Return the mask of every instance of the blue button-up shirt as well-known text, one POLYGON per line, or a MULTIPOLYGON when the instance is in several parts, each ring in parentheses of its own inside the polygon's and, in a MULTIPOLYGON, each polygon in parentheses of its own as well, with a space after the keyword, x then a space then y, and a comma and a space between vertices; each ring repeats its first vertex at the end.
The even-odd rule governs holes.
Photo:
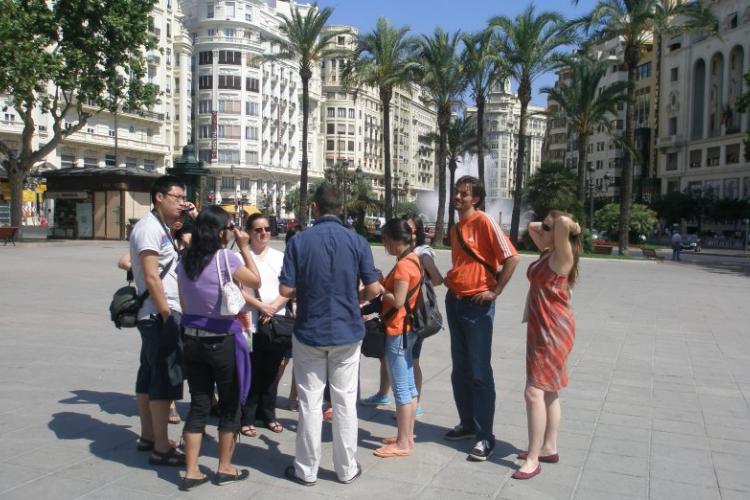
POLYGON ((317 220, 314 226, 292 238, 286 248, 283 267, 279 279, 280 283, 296 290, 297 311, 294 332, 299 341, 312 346, 328 346, 349 344, 362 340, 365 330, 359 306, 358 293, 359 280, 368 286, 378 280, 379 276, 375 270, 372 252, 366 240, 351 229, 346 228, 336 216, 323 216, 317 220))

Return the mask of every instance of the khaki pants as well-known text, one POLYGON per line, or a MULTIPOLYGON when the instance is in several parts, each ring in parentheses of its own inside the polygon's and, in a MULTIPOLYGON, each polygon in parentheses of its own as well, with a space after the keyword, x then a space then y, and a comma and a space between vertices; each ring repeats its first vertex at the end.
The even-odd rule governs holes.
POLYGON ((357 449, 358 427, 357 410, 356 405, 361 342, 337 346, 313 347, 300 342, 293 336, 293 370, 298 388, 299 406, 299 417, 296 438, 295 474, 306 481, 316 481, 321 457, 321 437, 323 417, 322 413, 323 395, 328 374, 333 412, 333 456, 334 470, 340 480, 348 480, 357 473, 357 463, 355 457, 357 449))

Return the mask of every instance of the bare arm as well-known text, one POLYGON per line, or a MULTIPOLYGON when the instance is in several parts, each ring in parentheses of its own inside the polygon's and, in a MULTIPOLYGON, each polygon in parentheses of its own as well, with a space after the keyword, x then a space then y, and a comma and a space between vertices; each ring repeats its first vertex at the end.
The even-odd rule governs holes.
POLYGON ((433 286, 440 286, 443 282, 443 277, 440 272, 431 256, 425 254, 420 257, 421 262, 433 286))
POLYGON ((383 295, 383 301, 391 305, 397 309, 403 306, 405 302, 408 291, 408 282, 404 280, 396 280, 394 284, 394 291, 390 292, 386 290, 383 295))
POLYGON ((154 302, 158 312, 166 322, 171 313, 168 304, 166 300, 162 282, 159 275, 159 255, 156 251, 148 250, 144 250, 138 255, 143 269, 145 282, 150 296, 154 302))
POLYGON ((130 253, 129 251, 120 257, 120 258, 117 263, 117 267, 125 271, 130 271, 132 266, 131 263, 130 253))
POLYGON ((574 261, 573 251, 570 241, 570 235, 579 234, 581 229, 579 225, 571 219, 565 216, 562 216, 555 220, 553 228, 555 245, 554 250, 550 258, 550 266, 556 273, 565 275, 569 273, 574 261))
POLYGON ((289 300, 294 298, 296 289, 282 284, 280 284, 279 287, 279 295, 289 300))
POLYGON ((382 285, 379 281, 375 281, 369 285, 366 285, 363 289, 360 294, 360 300, 364 302, 370 301, 382 294, 385 291, 382 285))
POLYGON ((527 227, 528 233, 538 250, 541 252, 545 250, 542 245, 542 222, 530 222, 527 227))
POLYGON ((498 296, 500 295, 507 284, 511 278, 517 266, 520 261, 520 257, 517 254, 508 258, 503 262, 501 270, 497 280, 498 282, 493 292, 498 296))
POLYGON ((259 272, 250 252, 249 241, 249 235, 243 231, 236 228, 234 230, 235 240, 239 249, 245 265, 237 269, 233 275, 234 279, 244 286, 250 288, 258 289, 261 285, 261 281, 259 272))

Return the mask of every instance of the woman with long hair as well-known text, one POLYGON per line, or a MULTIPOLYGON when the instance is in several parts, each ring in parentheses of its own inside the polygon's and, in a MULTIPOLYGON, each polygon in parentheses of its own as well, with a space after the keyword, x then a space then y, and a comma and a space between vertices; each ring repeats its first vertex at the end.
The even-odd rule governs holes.
POLYGON ((555 463, 559 461, 557 442, 561 413, 558 391, 568 385, 566 360, 573 346, 575 335, 575 318, 570 302, 570 288, 575 284, 578 274, 578 262, 582 247, 580 226, 572 215, 553 209, 542 222, 531 222, 528 227, 528 233, 541 253, 540 258, 529 266, 527 273, 530 284, 524 317, 527 324, 527 351, 526 360, 527 380, 524 395, 526 404, 529 442, 528 451, 519 453, 518 457, 526 462, 511 476, 516 479, 529 479, 541 472, 540 462, 555 463))
POLYGON ((259 273, 250 253, 247 233, 235 228, 228 213, 218 206, 210 206, 201 211, 195 221, 191 244, 187 247, 177 268, 180 299, 183 311, 182 323, 185 328, 183 339, 185 368, 191 396, 190 410, 186 420, 183 434, 186 458, 186 472, 179 489, 185 491, 208 481, 208 477, 199 470, 198 461, 202 438, 210 411, 214 384, 219 393, 219 462, 213 483, 221 485, 246 479, 250 472, 234 467, 231 463, 237 433, 240 428, 240 406, 249 388, 248 348, 241 325, 236 316, 222 314, 222 284, 233 281, 244 287, 257 288, 261 283, 259 273), (225 249, 230 233, 234 234, 234 239, 241 252, 242 258, 225 249))
POLYGON ((380 314, 386 332, 385 360, 396 405, 397 436, 384 439, 383 446, 374 451, 374 455, 383 458, 409 456, 414 446, 413 437, 418 394, 414 379, 412 354, 415 338, 407 313, 407 307, 413 311, 417 303, 422 275, 422 270, 419 259, 412 249, 412 232, 408 223, 401 219, 390 219, 382 229, 383 242, 387 253, 397 258, 395 266, 383 281, 384 290, 380 314))
MULTIPOLYGON (((260 274, 262 286, 253 291, 244 293, 248 305, 253 309, 252 318, 252 330, 257 332, 259 324, 268 324, 275 315, 284 316, 288 300, 279 294, 279 276, 283 263, 284 253, 269 247, 271 232, 270 222, 267 216, 257 213, 252 215, 246 220, 245 227, 250 236, 250 252, 260 274)), ((274 346, 263 343, 260 335, 253 335, 253 348, 251 353, 252 379, 246 403, 242 407, 241 432, 244 436, 255 437, 257 432, 254 426, 256 420, 262 421, 265 427, 276 433, 283 432, 283 427, 276 419, 275 413, 277 390, 276 378, 284 353, 277 350, 274 346)))

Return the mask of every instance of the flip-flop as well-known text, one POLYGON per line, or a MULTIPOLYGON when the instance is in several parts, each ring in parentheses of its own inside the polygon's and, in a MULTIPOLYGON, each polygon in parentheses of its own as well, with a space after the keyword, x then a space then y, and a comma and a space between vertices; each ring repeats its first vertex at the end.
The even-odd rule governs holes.
POLYGON ((273 421, 266 424, 266 427, 270 430, 275 433, 281 433, 284 429, 282 425, 277 421, 273 421))
POLYGON ((384 447, 376 449, 373 453, 373 455, 381 458, 400 457, 405 457, 410 455, 411 451, 407 450, 391 449, 387 449, 384 447))
MULTIPOLYGON (((397 442, 397 437, 386 437, 381 440, 381 443, 385 445, 389 445, 394 444, 397 442)), ((411 438, 416 439, 416 435, 415 435, 411 438)))
POLYGON ((257 430, 253 427, 255 426, 242 426, 240 433, 241 434, 246 437, 257 437, 257 430))

